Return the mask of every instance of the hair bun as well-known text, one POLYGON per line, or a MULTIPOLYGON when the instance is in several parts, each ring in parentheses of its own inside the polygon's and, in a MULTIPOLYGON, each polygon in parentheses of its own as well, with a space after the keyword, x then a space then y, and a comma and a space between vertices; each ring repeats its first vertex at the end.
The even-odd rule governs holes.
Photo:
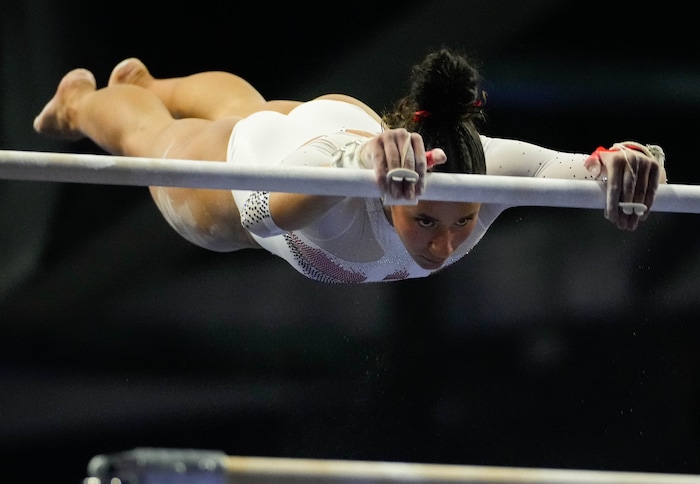
POLYGON ((415 66, 412 72, 411 95, 417 107, 417 112, 423 112, 422 119, 451 118, 459 118, 473 113, 480 114, 485 101, 485 95, 479 89, 480 76, 476 67, 471 64, 466 56, 456 53, 449 49, 443 48, 430 54, 420 63, 415 66))

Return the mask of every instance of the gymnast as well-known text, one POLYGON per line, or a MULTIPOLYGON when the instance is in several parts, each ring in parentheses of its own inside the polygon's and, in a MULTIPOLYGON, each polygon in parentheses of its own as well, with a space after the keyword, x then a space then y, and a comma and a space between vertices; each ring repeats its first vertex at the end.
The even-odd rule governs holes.
POLYGON ((105 88, 97 89, 94 75, 86 69, 73 69, 63 77, 54 96, 33 122, 36 132, 64 139, 88 138, 110 154, 137 157, 183 159, 216 162, 295 165, 373 170, 378 189, 386 196, 377 199, 239 190, 214 190, 171 187, 148 187, 165 220, 185 239, 207 249, 221 252, 260 247, 282 258, 307 278, 328 283, 363 283, 426 277, 464 258, 508 205, 420 200, 432 172, 523 176, 605 181, 606 190, 605 218, 623 230, 634 231, 649 215, 659 183, 665 182, 664 153, 658 146, 624 142, 586 154, 559 152, 525 142, 487 137, 479 133, 484 104, 478 69, 470 58, 454 49, 442 48, 431 52, 411 70, 408 92, 381 116, 361 101, 346 95, 327 94, 309 101, 267 100, 244 79, 226 72, 208 72, 168 79, 154 77, 140 60, 131 57, 116 65, 105 88))

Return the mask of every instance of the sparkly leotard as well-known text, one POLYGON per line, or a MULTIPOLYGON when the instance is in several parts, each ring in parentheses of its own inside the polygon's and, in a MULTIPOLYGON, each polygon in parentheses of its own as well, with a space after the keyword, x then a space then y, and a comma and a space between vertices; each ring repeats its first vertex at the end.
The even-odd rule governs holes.
MULTIPOLYGON (((322 217, 302 230, 282 232, 270 221, 251 224, 251 235, 261 247, 284 259, 299 272, 312 279, 328 283, 366 283, 424 277, 436 272, 419 267, 405 249, 397 234, 387 219, 380 199, 346 198, 322 217)), ((239 122, 232 133, 228 150, 228 161, 234 163, 332 165, 335 147, 320 143, 303 145, 314 138, 351 129, 379 133, 382 127, 361 109, 353 105, 337 101, 317 100, 300 105, 286 116, 275 112, 258 112, 239 122)), ((539 177, 591 179, 583 165, 586 155, 558 152, 519 141, 482 137, 488 174, 539 177)), ((463 257, 477 244, 491 224, 508 205, 482 204, 474 231, 438 271, 452 264, 463 257)), ((267 193, 236 190, 232 193, 243 217, 260 218, 244 206, 265 207, 267 193)))

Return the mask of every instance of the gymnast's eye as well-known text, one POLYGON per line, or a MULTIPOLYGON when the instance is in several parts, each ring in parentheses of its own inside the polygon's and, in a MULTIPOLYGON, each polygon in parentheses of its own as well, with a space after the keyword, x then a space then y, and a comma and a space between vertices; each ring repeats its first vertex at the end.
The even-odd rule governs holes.
POLYGON ((469 224, 473 219, 473 217, 469 216, 471 217, 465 217, 461 219, 460 218, 456 224, 458 226, 465 226, 469 224))
POLYGON ((426 217, 417 217, 416 220, 417 223, 420 227, 427 228, 433 227, 435 225, 435 221, 433 219, 426 217))

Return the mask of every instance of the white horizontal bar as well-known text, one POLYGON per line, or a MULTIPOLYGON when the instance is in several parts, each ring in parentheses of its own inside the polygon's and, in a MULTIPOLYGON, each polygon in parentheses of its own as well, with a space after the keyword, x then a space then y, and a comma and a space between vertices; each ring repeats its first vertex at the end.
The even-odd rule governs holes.
POLYGON ((243 484, 278 484, 303 482, 328 484, 346 482, 373 484, 384 483, 414 483, 516 484, 700 484, 700 475, 605 471, 476 466, 381 462, 254 457, 227 456, 225 465, 228 475, 233 477, 232 482, 243 484))
MULTIPOLYGON (((215 162, 101 155, 26 151, 0 150, 0 179, 138 186, 163 186, 222 189, 260 190, 342 196, 371 197, 381 196, 371 170, 338 169, 249 165, 215 162)), ((540 206, 602 209, 605 205, 605 190, 602 182, 505 176, 430 173, 427 179, 427 190, 421 199, 448 201, 477 201, 485 203, 499 203, 515 206, 540 206)), ((700 213, 700 186, 669 184, 660 186, 652 211, 687 213, 700 213)))
POLYGON ((402 462, 263 457, 228 455, 220 451, 191 449, 137 448, 130 451, 95 456, 89 462, 88 469, 91 479, 85 479, 85 484, 107 483, 107 479, 128 477, 136 481, 179 482, 199 482, 247 484, 338 484, 342 483, 367 484, 391 483, 398 484, 435 484, 440 483, 487 484, 700 484, 700 475, 682 474, 560 469, 414 463, 402 462))

